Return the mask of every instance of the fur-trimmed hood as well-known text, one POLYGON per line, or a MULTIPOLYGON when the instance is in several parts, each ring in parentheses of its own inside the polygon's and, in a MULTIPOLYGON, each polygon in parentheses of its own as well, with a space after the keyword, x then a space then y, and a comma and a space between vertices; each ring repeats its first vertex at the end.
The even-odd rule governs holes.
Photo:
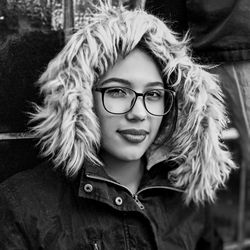
MULTIPOLYGON (((72 37, 61 52, 51 62, 39 81, 41 92, 44 96, 44 102, 41 107, 37 107, 32 119, 36 124, 33 129, 34 135, 40 138, 41 150, 43 155, 52 159, 56 167, 62 167, 67 175, 74 175, 78 173, 85 159, 100 164, 97 154, 100 143, 100 135, 98 119, 93 110, 93 102, 92 89, 107 69, 117 61, 119 55, 125 56, 141 43, 159 63, 165 84, 171 85, 175 90, 178 103, 178 116, 176 128, 170 139, 160 147, 153 146, 147 151, 148 163, 148 168, 157 162, 163 160, 170 160, 178 163, 179 167, 171 172, 169 176, 174 186, 185 190, 185 203, 192 201, 196 203, 214 200, 216 189, 224 184, 229 175, 231 169, 235 167, 225 146, 220 139, 221 133, 226 124, 226 119, 221 90, 215 77, 207 72, 206 68, 195 63, 190 56, 186 39, 181 40, 176 38, 175 34, 159 19, 141 10, 128 11, 123 8, 116 8, 102 3, 86 14, 83 26, 72 37)), ((166 137, 163 132, 159 137, 166 137)))

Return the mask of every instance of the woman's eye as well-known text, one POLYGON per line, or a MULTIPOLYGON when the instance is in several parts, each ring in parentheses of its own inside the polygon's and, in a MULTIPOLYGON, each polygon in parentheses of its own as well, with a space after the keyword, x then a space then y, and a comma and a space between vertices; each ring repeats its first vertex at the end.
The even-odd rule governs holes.
POLYGON ((125 97, 127 94, 126 90, 119 88, 111 88, 113 89, 108 89, 106 92, 106 94, 110 96, 111 97, 125 97))
POLYGON ((162 90, 150 90, 152 91, 148 91, 146 94, 146 98, 152 100, 159 100, 163 98, 164 96, 164 91, 162 90))

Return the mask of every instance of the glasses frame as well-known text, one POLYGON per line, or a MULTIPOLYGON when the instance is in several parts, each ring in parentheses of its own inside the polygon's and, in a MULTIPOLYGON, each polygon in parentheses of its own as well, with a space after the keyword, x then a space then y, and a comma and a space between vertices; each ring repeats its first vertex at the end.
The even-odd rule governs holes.
POLYGON ((117 86, 113 86, 111 87, 96 87, 94 90, 101 93, 102 95, 102 102, 104 109, 108 112, 112 114, 119 115, 125 114, 131 111, 133 108, 139 96, 142 96, 143 100, 143 103, 144 107, 148 113, 154 116, 163 116, 168 114, 172 108, 174 104, 175 100, 175 93, 174 89, 169 86, 167 87, 162 90, 169 91, 173 98, 173 100, 171 106, 167 112, 161 115, 156 115, 152 113, 147 109, 145 101, 145 97, 147 92, 154 90, 160 90, 158 89, 152 89, 147 91, 143 93, 139 93, 130 88, 126 87, 117 86), (104 99, 104 95, 107 90, 113 88, 119 88, 128 89, 135 93, 135 97, 131 106, 129 110, 125 112, 117 113, 112 112, 107 109, 105 105, 104 99))

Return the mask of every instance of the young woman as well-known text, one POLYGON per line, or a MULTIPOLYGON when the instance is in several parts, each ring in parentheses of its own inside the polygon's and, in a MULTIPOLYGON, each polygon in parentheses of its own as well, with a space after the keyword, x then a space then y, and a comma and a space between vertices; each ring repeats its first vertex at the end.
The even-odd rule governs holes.
POLYGON ((185 39, 181 41, 159 19, 140 10, 131 11, 102 4, 86 15, 83 27, 75 33, 65 47, 51 63, 40 79, 41 92, 44 96, 43 106, 37 108, 33 118, 35 135, 39 137, 43 154, 47 159, 42 165, 16 175, 0 185, 1 200, 0 207, 0 249, 118 249, 204 249, 200 244, 210 241, 211 231, 206 215, 205 203, 214 201, 217 188, 224 185, 230 171, 234 166, 226 149, 219 139, 221 131, 225 123, 225 117, 221 94, 215 78, 198 65, 190 58, 185 39))

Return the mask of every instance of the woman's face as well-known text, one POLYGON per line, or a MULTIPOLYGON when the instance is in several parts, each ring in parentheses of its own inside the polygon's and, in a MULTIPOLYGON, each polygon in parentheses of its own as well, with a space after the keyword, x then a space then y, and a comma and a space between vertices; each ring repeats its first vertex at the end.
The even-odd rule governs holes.
MULTIPOLYGON (((113 157, 120 160, 127 161, 137 160, 140 159, 155 139, 162 121, 162 116, 154 116, 148 113, 143 104, 143 98, 139 96, 132 109, 128 112, 124 114, 111 114, 104 108, 102 100, 102 93, 98 91, 94 91, 95 111, 99 119, 100 124, 102 153, 107 153, 113 157)), ((158 67, 151 57, 143 51, 139 49, 134 49, 128 56, 123 59, 118 60, 114 67, 110 68, 101 80, 98 86, 99 89, 113 87, 122 87, 129 88, 139 93, 154 89, 163 89, 163 82, 158 67)), ((125 94, 122 90, 117 92, 117 88, 115 91, 111 91, 106 97, 110 96, 113 101, 109 105, 109 99, 106 99, 106 108, 116 111, 122 109, 123 105, 131 105, 128 102, 123 104, 121 97, 125 94)))

